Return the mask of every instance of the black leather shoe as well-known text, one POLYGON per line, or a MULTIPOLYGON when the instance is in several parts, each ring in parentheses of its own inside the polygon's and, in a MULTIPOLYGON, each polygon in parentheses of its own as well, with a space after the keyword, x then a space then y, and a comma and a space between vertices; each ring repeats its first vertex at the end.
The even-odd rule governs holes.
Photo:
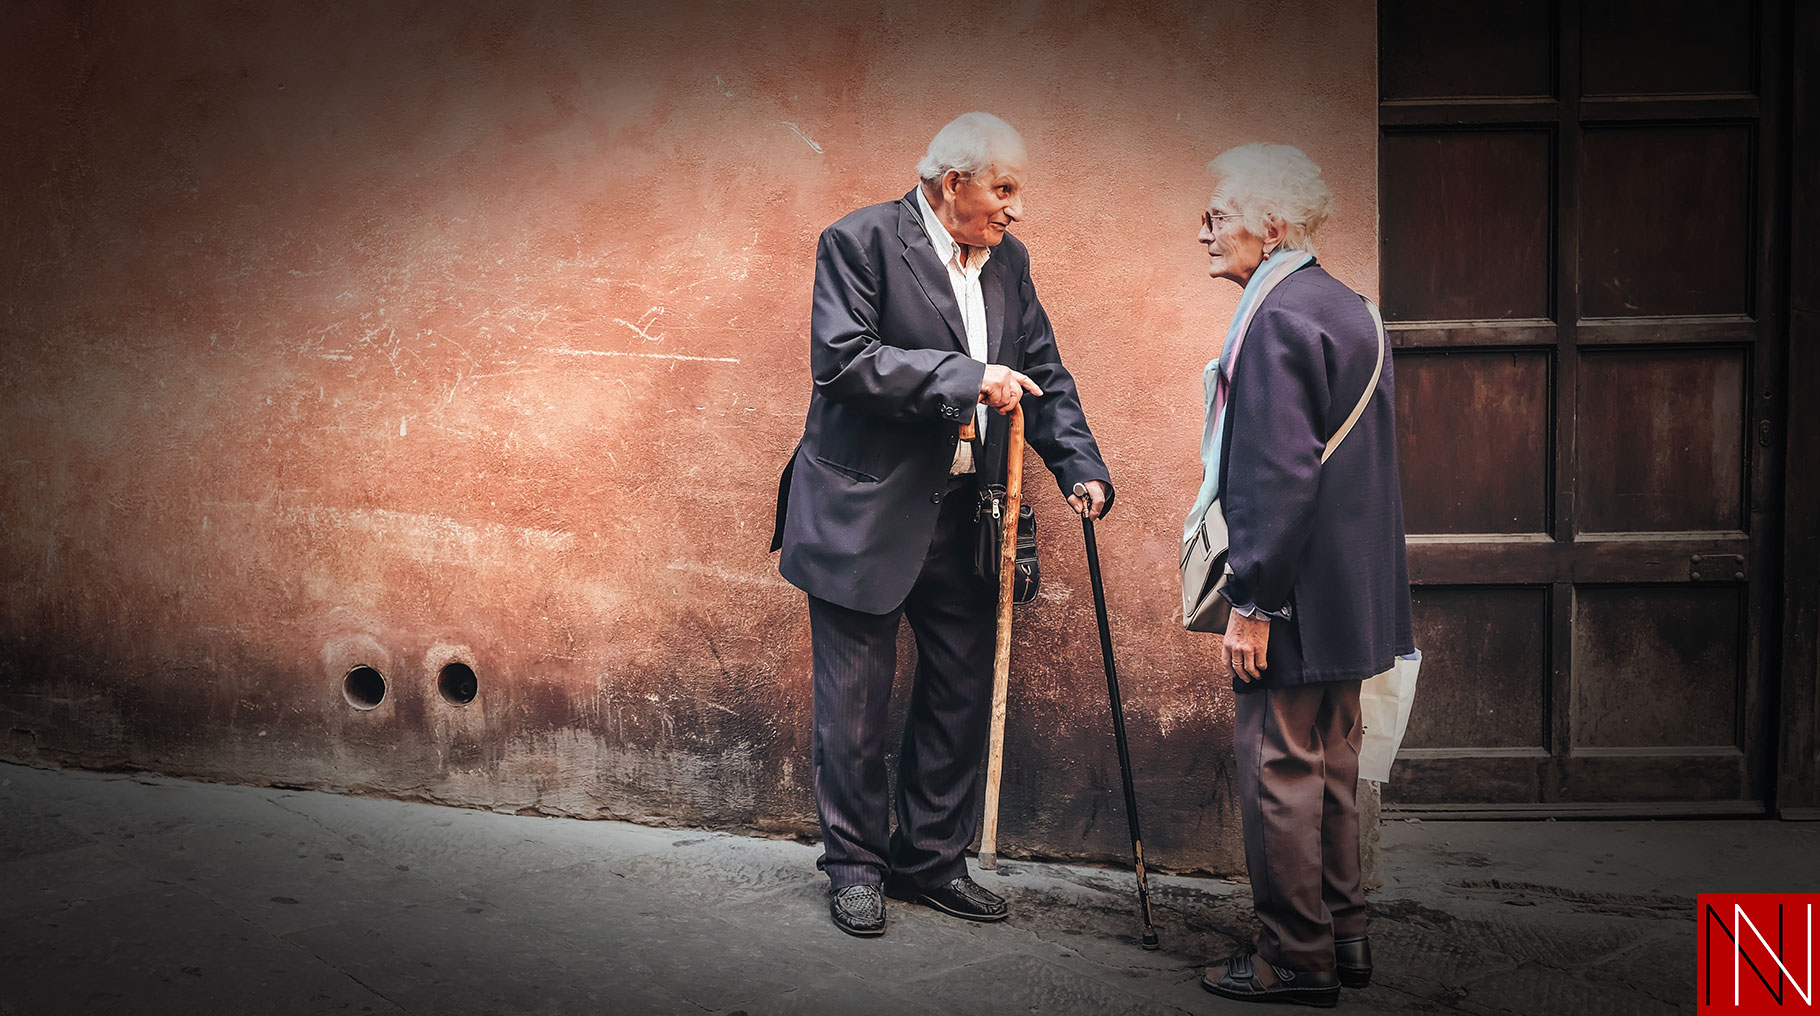
POLYGON ((856 884, 831 891, 830 912, 835 924, 849 934, 865 937, 882 935, 885 924, 885 906, 883 893, 878 885, 856 884))
POLYGON ((893 885, 893 896, 924 904, 956 917, 981 922, 994 922, 1006 919, 1009 914, 1008 905, 1003 898, 981 887, 965 874, 942 886, 931 889, 914 889, 898 883, 893 885))
POLYGON ((1202 983, 1205 989, 1219 996, 1249 1002, 1286 1003, 1320 1007, 1334 1007, 1339 999, 1340 986, 1333 971, 1297 971, 1271 965, 1278 982, 1267 987, 1258 979, 1254 965, 1258 960, 1253 953, 1241 952, 1228 959, 1227 970, 1217 979, 1212 979, 1210 972, 1204 973, 1202 983))
POLYGON ((1340 985, 1349 988, 1364 988, 1369 985, 1372 973, 1372 962, 1368 939, 1365 935, 1354 938, 1335 939, 1336 969, 1340 985))

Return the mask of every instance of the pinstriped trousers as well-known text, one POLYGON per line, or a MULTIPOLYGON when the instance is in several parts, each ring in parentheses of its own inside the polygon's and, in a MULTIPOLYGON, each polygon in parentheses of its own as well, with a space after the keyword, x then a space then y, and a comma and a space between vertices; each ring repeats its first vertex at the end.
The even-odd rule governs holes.
POLYGON ((825 851, 818 863, 835 889, 854 884, 881 884, 887 877, 931 889, 966 873, 964 852, 978 830, 977 776, 988 736, 995 637, 995 589, 973 574, 975 487, 969 477, 952 484, 943 502, 931 546, 905 603, 887 614, 866 614, 809 596, 813 660, 813 780, 825 851), (885 747, 900 617, 908 620, 916 639, 917 663, 901 748, 896 793, 897 831, 890 834, 885 747))
POLYGON ((1361 736, 1360 680, 1244 690, 1235 695, 1235 751, 1247 868, 1261 929, 1256 941, 1258 954, 1276 965, 1297 970, 1332 970, 1335 966, 1334 940, 1366 934, 1366 907, 1362 886, 1356 794, 1361 736))

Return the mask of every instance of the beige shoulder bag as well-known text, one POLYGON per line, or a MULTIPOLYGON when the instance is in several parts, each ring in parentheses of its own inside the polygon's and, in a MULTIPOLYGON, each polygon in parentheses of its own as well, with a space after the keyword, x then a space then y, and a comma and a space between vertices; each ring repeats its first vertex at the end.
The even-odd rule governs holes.
MULTIPOLYGON (((1232 575, 1228 568, 1229 539, 1221 502, 1216 498, 1203 516, 1200 524, 1183 544, 1180 566, 1183 603, 1183 622, 1188 631, 1224 633, 1229 620, 1230 604, 1220 593, 1232 575)), ((1378 309, 1369 299, 1361 297, 1369 310, 1379 338, 1377 362, 1371 379, 1360 400, 1342 426, 1326 444, 1321 457, 1322 464, 1334 453, 1362 415, 1377 387, 1386 353, 1388 340, 1378 309)))

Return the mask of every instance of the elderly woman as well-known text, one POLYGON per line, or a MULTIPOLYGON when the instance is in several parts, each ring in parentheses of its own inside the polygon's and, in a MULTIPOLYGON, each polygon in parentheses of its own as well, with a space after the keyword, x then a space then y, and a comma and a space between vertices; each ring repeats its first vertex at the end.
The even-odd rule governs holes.
POLYGON ((1294 146, 1252 143, 1223 153, 1208 166, 1216 182, 1198 234, 1208 253, 1210 274, 1244 288, 1220 358, 1210 365, 1202 492, 1188 521, 1191 534, 1209 509, 1222 510, 1229 535, 1228 580, 1220 592, 1232 605, 1219 657, 1234 681, 1237 772, 1248 873, 1261 929, 1253 945, 1206 969, 1202 984, 1216 994, 1236 999, 1332 1006, 1342 986, 1364 987, 1371 971, 1361 879, 1357 804, 1361 681, 1390 668, 1413 644, 1393 415, 1393 373, 1374 308, 1314 261, 1314 236, 1329 212, 1330 194, 1318 167, 1294 146))

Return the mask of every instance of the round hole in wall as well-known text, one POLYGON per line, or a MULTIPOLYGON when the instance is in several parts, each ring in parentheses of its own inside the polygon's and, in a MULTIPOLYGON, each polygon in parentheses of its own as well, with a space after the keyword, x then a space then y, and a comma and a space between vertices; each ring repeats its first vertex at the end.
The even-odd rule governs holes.
POLYGON ((383 700, 387 690, 385 678, 375 669, 369 666, 362 665, 352 668, 345 677, 343 687, 344 695, 350 705, 362 710, 369 710, 377 707, 383 700))
POLYGON ((465 705, 473 701, 477 694, 477 676, 470 665, 457 661, 446 664, 441 668, 438 679, 438 689, 443 698, 451 704, 465 705))

